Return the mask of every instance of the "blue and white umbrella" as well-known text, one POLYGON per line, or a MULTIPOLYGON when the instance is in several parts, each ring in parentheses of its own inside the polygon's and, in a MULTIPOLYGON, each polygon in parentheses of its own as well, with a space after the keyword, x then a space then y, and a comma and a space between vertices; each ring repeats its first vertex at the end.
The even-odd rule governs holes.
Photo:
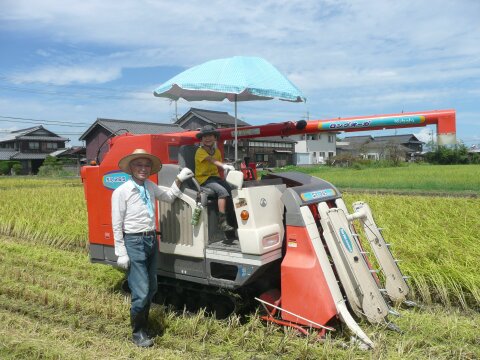
POLYGON ((237 160, 237 101, 268 100, 276 98, 281 100, 295 102, 305 102, 306 98, 300 90, 265 59, 257 57, 236 56, 229 58, 212 60, 188 69, 169 80, 157 88, 154 92, 155 96, 168 98, 174 100, 182 98, 188 101, 222 101, 226 99, 235 103, 235 160, 237 160))

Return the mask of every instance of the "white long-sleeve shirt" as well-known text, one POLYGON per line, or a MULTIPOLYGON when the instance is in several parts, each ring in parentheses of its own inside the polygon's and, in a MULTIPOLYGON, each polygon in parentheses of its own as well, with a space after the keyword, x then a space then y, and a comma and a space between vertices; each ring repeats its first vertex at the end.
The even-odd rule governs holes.
MULTIPOLYGON (((115 247, 115 255, 122 256, 127 254, 124 240, 123 233, 134 233, 155 230, 155 215, 151 216, 146 205, 141 197, 139 191, 131 179, 114 190, 111 200, 112 214, 112 225, 115 247)), ((172 203, 181 193, 178 187, 174 181, 171 187, 166 191, 161 189, 151 181, 147 179, 144 184, 150 196, 149 197, 155 210, 155 199, 172 203)))

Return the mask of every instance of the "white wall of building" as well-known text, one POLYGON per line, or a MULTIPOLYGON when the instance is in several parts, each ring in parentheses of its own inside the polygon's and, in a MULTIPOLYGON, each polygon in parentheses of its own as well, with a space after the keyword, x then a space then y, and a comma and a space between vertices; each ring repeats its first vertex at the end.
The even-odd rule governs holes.
POLYGON ((297 155, 297 165, 316 164, 324 163, 327 159, 336 155, 336 133, 334 132, 329 133, 307 134, 290 136, 291 139, 297 141, 295 148, 295 152, 297 155))

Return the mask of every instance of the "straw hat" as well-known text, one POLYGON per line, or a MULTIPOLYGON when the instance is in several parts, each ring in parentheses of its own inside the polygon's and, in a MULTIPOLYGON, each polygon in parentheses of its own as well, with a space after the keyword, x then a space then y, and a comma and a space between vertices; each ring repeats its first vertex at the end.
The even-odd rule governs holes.
POLYGON ((218 131, 216 130, 214 126, 210 125, 205 125, 196 135, 197 139, 201 139, 203 136, 207 135, 212 134, 218 139, 220 135, 218 131))
POLYGON ((135 149, 132 153, 124 157, 119 161, 118 165, 120 169, 129 174, 131 174, 131 171, 129 165, 131 161, 141 158, 149 159, 152 164, 151 174, 154 174, 161 170, 162 164, 159 158, 149 153, 143 149, 135 149))

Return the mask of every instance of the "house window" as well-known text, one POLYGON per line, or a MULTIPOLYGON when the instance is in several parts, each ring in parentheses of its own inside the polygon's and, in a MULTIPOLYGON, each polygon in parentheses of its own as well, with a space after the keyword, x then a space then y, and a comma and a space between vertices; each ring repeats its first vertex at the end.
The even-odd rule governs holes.
POLYGON ((58 148, 58 144, 56 143, 47 143, 46 146, 47 149, 50 150, 54 150, 58 148))
POLYGON ((328 152, 329 159, 330 157, 331 159, 334 155, 334 152, 328 152))
POLYGON ((325 152, 319 152, 319 157, 325 158, 325 152))
POLYGON ((335 141, 335 136, 333 135, 328 135, 328 142, 330 143, 334 143, 335 141))
POLYGON ((257 162, 261 162, 268 161, 268 154, 255 154, 255 161, 257 162))
POLYGON ((40 143, 38 142, 29 142, 28 144, 28 148, 32 150, 36 150, 40 149, 40 143))

